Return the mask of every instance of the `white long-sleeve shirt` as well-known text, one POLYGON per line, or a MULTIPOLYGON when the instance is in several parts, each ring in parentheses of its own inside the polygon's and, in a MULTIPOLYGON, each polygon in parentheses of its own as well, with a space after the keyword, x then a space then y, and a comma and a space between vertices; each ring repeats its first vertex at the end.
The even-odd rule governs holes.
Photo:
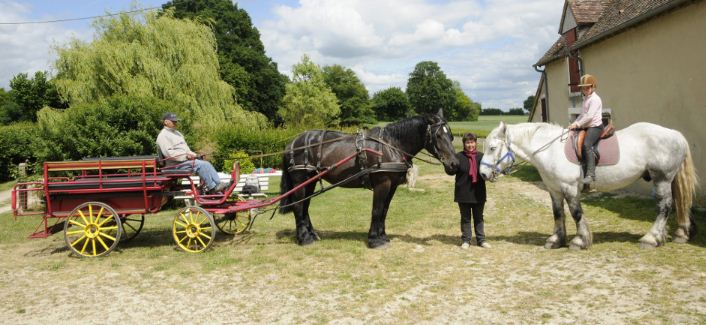
POLYGON ((597 127, 602 124, 602 100, 595 91, 591 95, 584 97, 582 108, 582 112, 577 118, 574 122, 578 125, 579 128, 597 127))
POLYGON ((160 132, 157 138, 156 142, 164 157, 179 162, 187 161, 187 154, 197 155, 191 151, 185 140, 183 135, 178 131, 176 129, 164 127, 160 132))

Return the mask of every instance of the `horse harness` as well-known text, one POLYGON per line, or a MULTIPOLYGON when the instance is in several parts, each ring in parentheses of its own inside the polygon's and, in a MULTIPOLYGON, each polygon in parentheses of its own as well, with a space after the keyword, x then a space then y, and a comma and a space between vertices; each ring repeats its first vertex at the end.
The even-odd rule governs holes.
MULTIPOLYGON (((416 157, 389 143, 384 140, 384 128, 378 128, 375 137, 371 134, 375 129, 369 131, 359 130, 355 135, 354 144, 358 154, 356 158, 356 164, 360 167, 360 171, 353 176, 360 179, 361 185, 367 188, 371 188, 370 174, 385 172, 392 173, 406 173, 408 169, 412 166, 411 158, 416 158, 429 163, 434 163, 418 157, 416 157), (382 162, 382 156, 377 156, 373 165, 367 166, 368 156, 364 148, 369 148, 382 152, 387 148, 394 150, 401 154, 401 161, 382 162), (368 145, 369 142, 377 143, 378 144, 368 145)), ((289 171, 299 171, 304 170, 317 173, 324 169, 321 165, 323 154, 323 145, 328 142, 339 141, 342 137, 330 140, 324 140, 328 130, 323 130, 317 137, 318 142, 314 142, 314 137, 304 137, 304 145, 295 149, 293 141, 288 151, 290 156, 290 164, 289 171), (310 147, 318 146, 318 153, 317 161, 315 166, 309 163, 309 159, 310 147), (304 160, 303 164, 296 164, 294 159, 296 150, 300 150, 304 149, 304 160)), ((438 150, 433 139, 440 131, 449 132, 445 121, 441 121, 434 124, 427 125, 424 143, 425 148, 429 147, 433 150, 432 154, 438 157, 438 150)), ((443 162, 445 158, 437 158, 443 162)))
POLYGON ((511 148, 511 140, 508 134, 505 139, 507 140, 502 142, 507 148, 507 152, 493 164, 487 163, 481 161, 481 165, 484 165, 490 168, 495 172, 507 175, 511 172, 513 167, 516 160, 515 155, 511 148), (506 168, 502 169, 498 166, 505 160, 509 160, 510 164, 506 168))

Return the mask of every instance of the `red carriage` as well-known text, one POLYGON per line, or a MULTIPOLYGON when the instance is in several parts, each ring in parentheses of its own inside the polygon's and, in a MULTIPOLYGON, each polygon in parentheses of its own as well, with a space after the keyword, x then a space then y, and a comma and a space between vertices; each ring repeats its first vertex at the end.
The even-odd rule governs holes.
MULTIPOLYGON (((176 197, 186 195, 196 203, 177 212, 172 223, 172 235, 178 247, 188 252, 202 252, 210 247, 216 235, 216 228, 227 234, 235 234, 245 231, 251 226, 258 209, 274 204, 303 187, 319 179, 332 170, 354 158, 359 153, 354 153, 322 171, 315 177, 276 197, 261 199, 243 199, 234 192, 239 176, 239 166, 235 163, 231 177, 231 184, 223 194, 203 195, 190 177, 191 171, 161 167, 161 160, 152 156, 103 158, 78 161, 45 162, 42 181, 15 184, 12 194, 12 207, 14 216, 40 215, 44 218, 30 238, 43 238, 63 230, 67 247, 77 255, 91 257, 106 255, 116 247, 120 241, 131 240, 141 231, 146 214, 156 213, 176 197), (29 211, 26 206, 27 198, 33 193, 42 199, 42 209, 38 211, 29 211)), ((373 150, 362 149, 373 154, 381 154, 373 150)))

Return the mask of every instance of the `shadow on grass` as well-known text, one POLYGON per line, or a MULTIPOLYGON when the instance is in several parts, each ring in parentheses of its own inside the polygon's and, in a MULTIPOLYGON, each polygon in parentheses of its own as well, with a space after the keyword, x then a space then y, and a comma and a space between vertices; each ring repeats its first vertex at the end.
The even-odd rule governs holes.
POLYGON ((536 168, 529 164, 525 164, 521 165, 517 165, 511 175, 516 178, 522 181, 531 182, 541 182, 542 180, 536 168))

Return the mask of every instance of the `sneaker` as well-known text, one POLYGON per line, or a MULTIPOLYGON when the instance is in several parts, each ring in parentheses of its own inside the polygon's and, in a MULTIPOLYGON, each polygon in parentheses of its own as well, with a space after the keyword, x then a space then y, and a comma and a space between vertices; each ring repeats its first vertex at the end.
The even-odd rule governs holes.
POLYGON ((471 245, 467 242, 463 242, 461 246, 462 249, 468 249, 470 246, 471 245))
POLYGON ((589 184, 593 182, 594 181, 594 177, 592 176, 586 176, 582 181, 583 184, 589 184))
POLYGON ((224 183, 220 183, 217 185, 212 189, 207 192, 210 194, 214 194, 223 193, 223 192, 228 186, 228 184, 224 183))
POLYGON ((479 247, 488 249, 492 247, 488 242, 484 242, 480 244, 479 247))

